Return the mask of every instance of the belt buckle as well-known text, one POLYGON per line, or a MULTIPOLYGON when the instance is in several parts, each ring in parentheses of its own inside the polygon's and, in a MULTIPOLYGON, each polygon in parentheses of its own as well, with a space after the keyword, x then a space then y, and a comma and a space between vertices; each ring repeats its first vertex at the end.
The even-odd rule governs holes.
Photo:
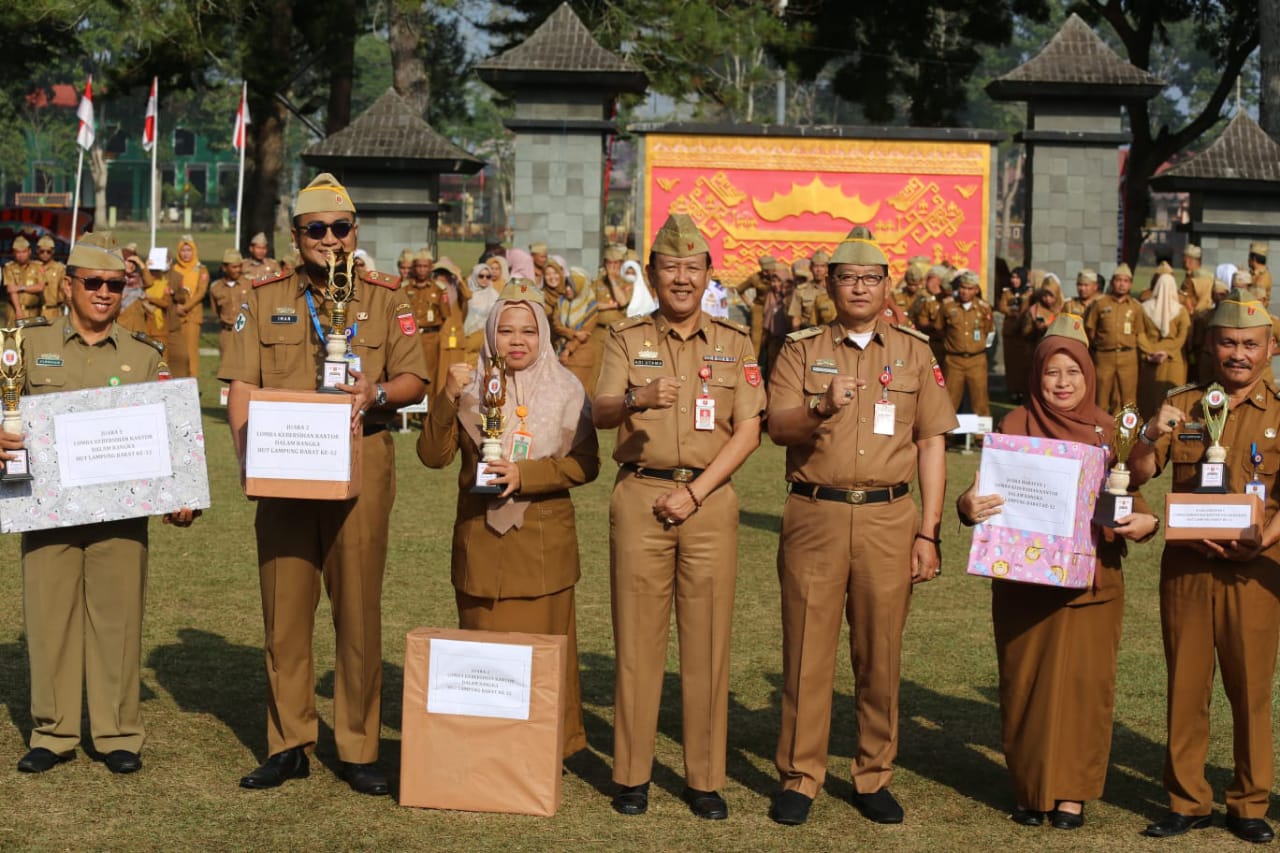
POLYGON ((692 482, 693 478, 693 470, 686 468, 676 468, 672 470, 672 478, 675 483, 686 484, 692 482))
POLYGON ((865 503, 867 496, 867 492, 864 490, 851 490, 846 493, 846 501, 851 504, 856 505, 860 505, 865 503))

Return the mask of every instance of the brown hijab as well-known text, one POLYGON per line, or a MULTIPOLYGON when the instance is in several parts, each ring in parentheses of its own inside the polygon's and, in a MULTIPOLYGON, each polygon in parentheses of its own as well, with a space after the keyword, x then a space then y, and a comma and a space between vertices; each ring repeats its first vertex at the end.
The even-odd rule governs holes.
POLYGON ((1096 372, 1086 346, 1075 339, 1051 334, 1043 338, 1034 351, 1030 375, 1027 403, 1012 410, 1001 422, 1000 431, 1005 434, 1048 438, 1076 442, 1093 446, 1104 444, 1110 447, 1114 438, 1115 426, 1113 418, 1096 404, 1096 372), (1086 390, 1085 397, 1081 404, 1071 411, 1062 411, 1055 408, 1044 398, 1041 379, 1048 361, 1057 353, 1064 353, 1079 365, 1085 378, 1086 390))

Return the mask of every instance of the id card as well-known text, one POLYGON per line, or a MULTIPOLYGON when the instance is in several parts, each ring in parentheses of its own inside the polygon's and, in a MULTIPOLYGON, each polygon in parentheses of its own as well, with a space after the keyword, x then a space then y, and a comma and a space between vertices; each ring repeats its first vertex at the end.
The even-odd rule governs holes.
POLYGON ((362 372, 362 362, 361 357, 351 353, 349 353, 345 356, 347 361, 348 371, 353 371, 362 372))
POLYGON ((876 403, 874 408, 873 431, 875 435, 894 436, 896 411, 896 404, 882 401, 876 403))
POLYGON ((529 452, 533 437, 529 432, 518 430, 512 433, 513 440, 511 454, 508 461, 517 462, 528 458, 529 452))
POLYGON ((1127 336, 1133 334, 1133 326, 1131 321, 1126 320, 1123 325, 1123 334, 1127 336))
POLYGON ((695 401, 695 429, 705 431, 715 430, 715 399, 709 396, 699 396, 695 401))
POLYGON ((1257 495, 1264 505, 1266 501, 1266 485, 1259 481, 1253 480, 1246 484, 1245 493, 1250 494, 1257 495))
POLYGON ((430 323, 434 323, 435 319, 435 313, 433 307, 428 307, 426 314, 425 322, 430 323))
POLYGON ((983 340, 980 328, 975 327, 972 333, 974 342, 977 342, 983 340))

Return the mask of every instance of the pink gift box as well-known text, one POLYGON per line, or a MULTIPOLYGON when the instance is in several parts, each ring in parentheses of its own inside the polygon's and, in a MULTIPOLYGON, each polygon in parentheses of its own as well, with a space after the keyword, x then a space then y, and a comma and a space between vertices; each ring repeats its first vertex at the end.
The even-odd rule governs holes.
POLYGON ((1053 509, 1058 525, 1070 531, 1070 535, 1057 535, 1042 531, 1003 526, 1002 515, 975 526, 967 570, 969 574, 1019 582, 1076 589, 1090 588, 1096 567, 1097 528, 1091 522, 1106 472, 1106 452, 1103 448, 1067 441, 992 433, 984 437, 984 465, 992 450, 1007 460, 1006 452, 1079 461, 1079 474, 1076 482, 1074 504, 1053 509))

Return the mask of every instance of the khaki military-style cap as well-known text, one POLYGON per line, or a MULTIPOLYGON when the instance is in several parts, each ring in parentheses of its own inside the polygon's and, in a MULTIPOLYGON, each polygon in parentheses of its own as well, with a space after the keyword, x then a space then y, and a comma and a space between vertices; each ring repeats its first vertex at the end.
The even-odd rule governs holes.
POLYGON ((827 264, 830 260, 830 253, 820 249, 815 251, 811 257, 811 264, 827 264))
POLYGON ((268 240, 266 234, 263 232, 258 232, 250 239, 250 245, 268 245, 268 240))
POLYGON ((545 301, 541 289, 531 280, 519 276, 510 280, 503 288, 499 295, 499 300, 512 301, 523 301, 545 306, 545 301))
POLYGON ((1271 318, 1266 309, 1250 291, 1234 288, 1223 301, 1217 306, 1209 323, 1209 327, 1219 327, 1243 329, 1264 326, 1271 327, 1271 318))
POLYGON ((1229 293, 1231 289, 1231 285, 1221 279, 1215 278, 1212 287, 1212 292, 1219 293, 1229 293))
POLYGON ((803 258, 799 258, 792 263, 791 267, 793 275, 798 281, 802 280, 807 281, 812 279, 812 275, 811 262, 807 259, 803 258))
POLYGON ((1063 337, 1073 339, 1087 346, 1090 345, 1084 327, 1083 317, 1065 312, 1060 312, 1045 332, 1045 338, 1052 337, 1063 337))
POLYGON ((1233 276, 1231 287, 1241 289, 1252 286, 1254 284, 1252 274, 1245 270, 1237 270, 1233 276))
POLYGON ((422 248, 413 253, 413 262, 424 262, 428 264, 433 264, 435 259, 430 250, 426 248, 422 248))
POLYGON ((911 283, 916 284, 924 282, 929 275, 930 267, 927 259, 917 259, 911 261, 905 271, 904 276, 905 280, 911 283))
POLYGON ((627 251, 625 246, 617 243, 612 243, 605 246, 603 253, 603 259, 606 261, 622 261, 626 258, 627 251))
POLYGON ((651 252, 677 258, 690 257, 710 252, 708 244, 692 218, 688 214, 672 213, 656 234, 651 248, 651 252))
POLYGON ((138 249, 138 244, 135 242, 125 243, 122 249, 125 251, 131 252, 135 254, 139 254, 138 249))
POLYGON ((840 244, 833 253, 830 262, 832 266, 840 264, 873 265, 888 266, 889 262, 886 255, 876 244, 864 239, 850 239, 840 244))
POLYGON ((1099 283, 1099 275, 1097 271, 1091 268, 1084 268, 1077 274, 1077 284, 1086 282, 1093 283, 1099 283))
POLYGON ((14 250, 30 249, 30 244, 25 236, 20 235, 13 240, 11 245, 14 250))
POLYGON ((111 232, 85 233, 71 251, 67 262, 67 266, 83 269, 111 271, 124 271, 124 259, 118 244, 111 232))
POLYGON ((1250 244, 1249 253, 1265 257, 1268 255, 1268 243, 1260 241, 1255 241, 1250 244))
POLYGON ((1114 269, 1112 276, 1112 280, 1118 276, 1126 277, 1132 279, 1133 277, 1133 272, 1127 263, 1121 263, 1114 269))
POLYGON ((50 235, 46 234, 40 237, 36 244, 38 248, 55 248, 56 244, 53 238, 50 235))
POLYGON ((398 255, 398 265, 412 264, 415 254, 413 250, 406 248, 398 255))
POLYGON ((435 262, 432 272, 444 271, 460 279, 462 274, 458 266, 447 256, 443 256, 435 262))
POLYGON ((980 278, 975 271, 966 268, 957 271, 952 280, 953 287, 968 286, 980 286, 980 278))
POLYGON ((294 216, 310 213, 335 212, 348 212, 355 215, 356 209, 346 188, 340 184, 332 174, 326 172, 320 174, 298 193, 294 206, 294 216))
POLYGON ((1155 275, 1172 274, 1174 271, 1170 263, 1162 260, 1155 269, 1155 275))
POLYGON ((235 264, 243 262, 243 258, 239 252, 233 248, 231 248, 224 251, 221 262, 224 264, 235 264))
POLYGON ((1200 246, 1193 244, 1189 244, 1184 251, 1184 256, 1188 258, 1197 259, 1202 259, 1203 255, 1203 251, 1200 246))
POLYGON ((773 272, 777 267, 777 259, 770 255, 763 255, 758 260, 758 265, 762 271, 773 272))
POLYGON ((867 226, 859 225, 851 229, 846 237, 846 241, 858 240, 871 241, 875 239, 872 231, 867 226))
POLYGON ((935 265, 930 267, 927 273, 927 277, 935 277, 945 282, 951 272, 947 266, 943 265, 935 265))
POLYGON ((529 244, 529 252, 532 254, 548 254, 548 244, 544 241, 540 241, 529 244))

